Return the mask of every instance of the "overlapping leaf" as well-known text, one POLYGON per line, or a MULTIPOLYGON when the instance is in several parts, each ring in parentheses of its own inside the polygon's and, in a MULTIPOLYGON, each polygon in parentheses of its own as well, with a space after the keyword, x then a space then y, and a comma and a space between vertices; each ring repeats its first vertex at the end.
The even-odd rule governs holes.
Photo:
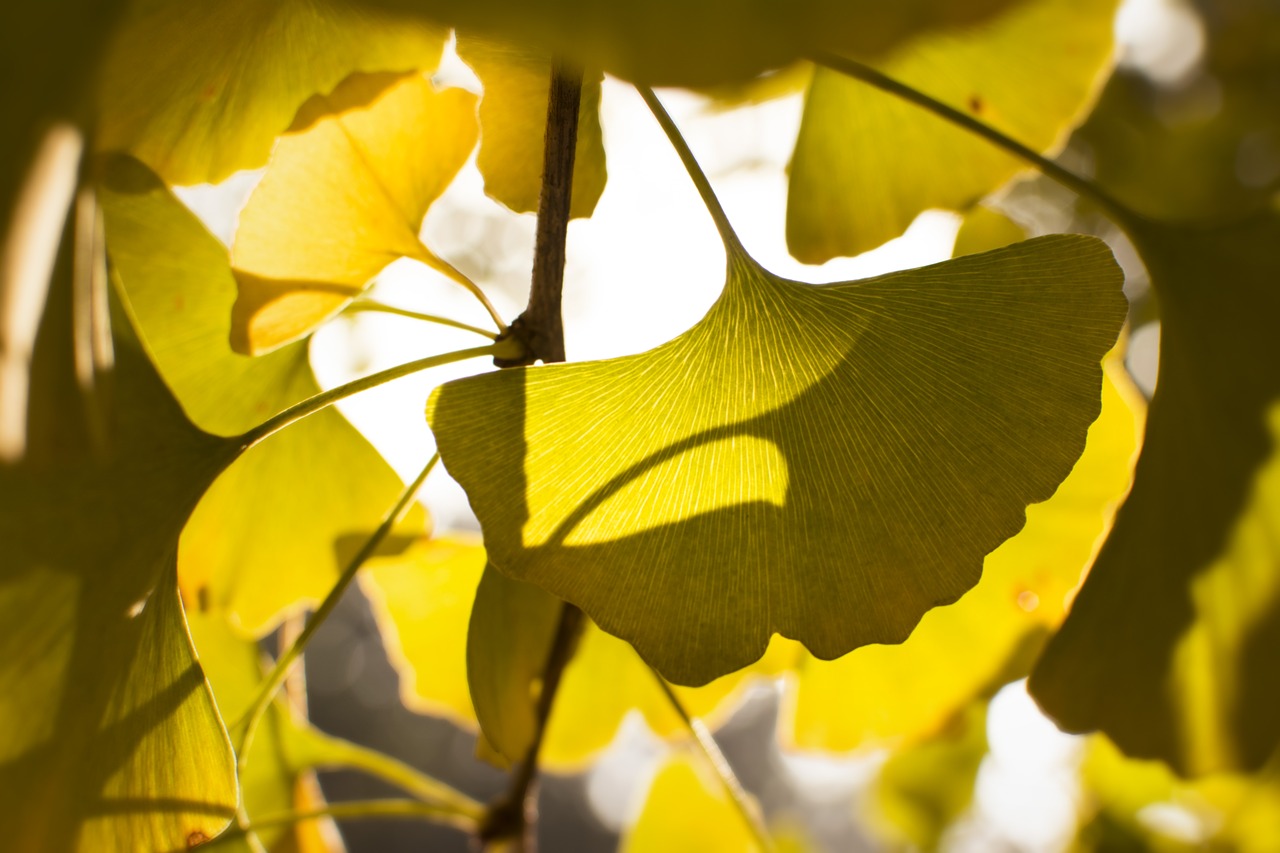
MULTIPOLYGON (((487 702, 484 731, 500 754, 522 758, 533 731, 536 679, 540 679, 557 622, 560 601, 536 588, 485 569, 485 552, 479 544, 454 537, 422 542, 398 556, 375 559, 361 576, 362 587, 370 597, 391 657, 401 676, 402 697, 408 707, 451 719, 469 728, 478 726, 476 704, 487 702), (472 614, 478 588, 489 583, 488 605, 472 614), (477 680, 468 691, 468 656, 471 655, 477 680), (477 689, 489 691, 486 695, 471 697, 477 689), (473 635, 468 642, 468 621, 473 635)), ((563 677, 540 755, 540 765, 557 771, 579 767, 611 742, 625 715, 633 709, 640 710, 651 729, 663 736, 681 733, 684 728, 651 673, 630 647, 589 624, 563 677)), ((723 720, 751 679, 779 672, 791 662, 792 650, 779 642, 758 665, 700 688, 676 688, 686 708, 713 726, 723 720)))
POLYGON ((354 75, 328 96, 316 96, 301 109, 290 132, 278 141, 265 176, 242 212, 231 258, 240 290, 233 311, 232 344, 238 352, 261 354, 303 337, 357 296, 388 263, 407 256, 450 274, 453 270, 419 242, 418 233, 426 212, 467 159, 476 142, 475 96, 461 89, 436 90, 426 78, 415 74, 396 78, 389 75, 354 75))
MULTIPOLYGON (((823 67, 813 71, 791 169, 786 232, 791 252, 802 261, 818 263, 836 256, 858 254, 902 233, 918 214, 927 208, 966 209, 1026 167, 1006 153, 910 103, 823 67)), ((1066 132, 1089 108, 1109 63, 1116 0, 1027 0, 975 28, 921 35, 875 64, 889 76, 971 114, 1037 150, 1051 150, 1066 140, 1066 132)))
POLYGON ((628 853, 693 853, 712 850, 728 853, 761 853, 751 831, 717 779, 689 756, 677 755, 664 763, 653 780, 638 820, 628 831, 621 848, 628 853))
POLYGON ((103 150, 128 150, 172 184, 216 183, 237 170, 264 165, 275 138, 287 129, 299 107, 312 95, 330 93, 352 72, 403 71, 436 67, 448 30, 413 18, 359 7, 345 0, 229 0, 225 2, 188 2, 184 0, 138 1, 133 4, 113 42, 98 82, 101 118, 98 143, 103 150))
POLYGON ((768 68, 780 66, 813 49, 866 52, 879 52, 923 31, 977 22, 1020 0, 905 0, 889 5, 860 0, 852 3, 835 0, 803 0, 782 5, 739 0, 705 0, 694 5, 674 0, 587 3, 568 0, 486 0, 362 0, 367 4, 394 9, 411 8, 458 28, 525 45, 545 53, 577 59, 578 63, 652 85, 702 85, 745 80, 768 68))
POLYGON ((485 531, 490 561, 497 569, 580 605, 604 630, 631 641, 646 659, 677 684, 701 684, 760 658, 774 632, 800 640, 820 658, 835 658, 862 644, 903 641, 926 609, 953 601, 977 580, 982 557, 1022 527, 1026 505, 1049 497, 1079 455, 1087 426, 1099 412, 1100 358, 1114 340, 1124 313, 1119 271, 1105 246, 1089 237, 1053 236, 931 267, 861 281, 814 287, 776 278, 733 250, 725 292, 703 321, 671 342, 644 354, 606 361, 504 371, 444 385, 431 397, 427 412, 447 468, 465 487, 485 531))
MULTIPOLYGON (((256 632, 268 630, 285 610, 323 597, 361 537, 374 528, 402 489, 401 482, 382 459, 337 411, 326 409, 251 449, 221 476, 201 501, 182 537, 178 564, 185 596, 234 613, 243 628, 256 632)), ((126 158, 115 158, 107 168, 101 195, 106 211, 109 249, 117 276, 143 342, 190 418, 211 432, 235 436, 290 405, 319 392, 302 342, 254 359, 232 353, 227 340, 236 288, 225 250, 143 165, 126 158)), ((422 531, 422 512, 415 509, 399 528, 404 534, 422 531)))
POLYGON ((1280 472, 1273 451, 1280 424, 1280 379, 1271 367, 1280 357, 1273 319, 1280 315, 1280 264, 1273 249, 1280 238, 1280 218, 1266 214, 1239 225, 1207 230, 1141 225, 1131 230, 1160 297, 1162 328, 1160 374, 1132 491, 1069 616, 1032 676, 1032 693, 1058 724, 1072 731, 1103 730, 1130 756, 1163 758, 1184 774, 1260 767, 1280 744, 1280 683, 1275 678, 1280 652, 1280 529, 1280 472))
MULTIPOLYGON (((484 88, 479 114, 482 135, 476 164, 484 177, 486 193, 516 212, 536 212, 541 190, 547 105, 551 68, 549 57, 509 43, 471 37, 465 33, 458 36, 457 53, 479 76, 484 88)), ((573 218, 590 216, 603 190, 606 178, 605 157, 599 115, 601 74, 594 73, 583 80, 574 168, 570 214, 573 218)))
POLYGON ((60 450, 45 466, 30 460, 15 468, 0 468, 0 619, 6 627, 0 638, 0 819, 8 846, 15 850, 93 851, 173 850, 212 836, 232 817, 236 794, 231 751, 190 644, 174 582, 179 530, 205 488, 236 453, 235 443, 200 432, 189 423, 137 347, 118 333, 113 440, 104 457, 89 454, 79 394, 70 375, 69 288, 59 287, 45 315, 32 408, 41 436, 60 450))

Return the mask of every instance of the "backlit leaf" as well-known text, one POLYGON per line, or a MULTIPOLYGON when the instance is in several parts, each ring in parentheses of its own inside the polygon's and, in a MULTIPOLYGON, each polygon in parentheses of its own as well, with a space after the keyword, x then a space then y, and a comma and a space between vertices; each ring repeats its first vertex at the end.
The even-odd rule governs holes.
POLYGON ((1025 506, 1049 497, 1080 454, 1087 426, 1099 412, 1100 359, 1113 342, 1124 314, 1119 271, 1105 246, 1088 237, 1052 236, 938 265, 857 282, 811 286, 774 277, 738 251, 731 252, 726 290, 704 319, 677 339, 644 354, 605 361, 510 370, 445 384, 428 401, 428 415, 445 464, 466 490, 484 529, 490 562, 498 569, 579 605, 605 630, 632 642, 644 657, 677 684, 702 684, 760 658, 774 633, 797 639, 825 660, 869 643, 901 642, 930 607, 952 602, 977 581, 983 556, 1023 527, 1025 506))
MULTIPOLYGON (((477 715, 468 688, 468 620, 484 641, 472 637, 476 675, 484 681, 489 712, 484 731, 521 759, 532 734, 537 685, 555 630, 561 602, 537 588, 485 569, 485 552, 479 544, 455 536, 421 542, 397 556, 373 559, 361 577, 362 588, 370 598, 389 656, 400 673, 403 702, 414 710, 448 718, 471 729, 478 726, 477 715), (482 621, 471 613, 478 586, 490 584, 482 621)), ((561 683, 540 755, 540 766, 554 770, 577 769, 610 743, 629 710, 638 709, 651 729, 661 736, 682 735, 686 731, 648 669, 628 645, 588 623, 561 683)), ((752 677, 776 674, 790 664, 795 654, 789 645, 778 641, 760 663, 701 688, 676 688, 688 710, 714 727, 726 718, 752 677)))
POLYGON ((352 72, 400 71, 435 68, 448 31, 410 17, 360 8, 344 0, 224 0, 218 3, 177 0, 136 0, 112 43, 100 80, 99 147, 103 150, 128 150, 173 184, 216 183, 237 170, 264 165, 276 137, 287 129, 299 107, 312 95, 329 93, 352 72))
POLYGON ((1274 318, 1280 315, 1280 263, 1274 250, 1280 238, 1280 217, 1267 215, 1216 230, 1143 225, 1130 229, 1160 297, 1161 327, 1160 373, 1132 491, 1069 616, 1032 676, 1033 695, 1058 723, 1069 731, 1103 730, 1130 756, 1165 759, 1183 774, 1259 768, 1280 744, 1280 682, 1274 676, 1280 666, 1280 528, 1280 465, 1273 450, 1280 431, 1280 375, 1270 367, 1280 361, 1280 340, 1274 333, 1274 318))
POLYGON ((32 412, 55 412, 56 420, 43 424, 41 435, 61 450, 47 463, 0 467, 0 539, 5 545, 0 575, 0 787, 0 820, 7 848, 24 851, 103 851, 172 850, 215 835, 233 815, 236 793, 231 752, 189 640, 174 583, 178 534, 204 488, 235 455, 235 443, 199 432, 184 416, 117 317, 113 440, 104 457, 89 454, 79 394, 70 373, 70 287, 54 287, 37 356, 32 412))
MULTIPOLYGON (((900 235, 921 211, 931 208, 966 209, 1025 168, 1025 164, 966 131, 901 99, 824 68, 816 68, 810 85, 790 173, 786 237, 791 251, 800 260, 816 264, 841 255, 855 255, 900 235)), ((978 118, 1036 150, 1050 151, 1063 143, 1072 124, 1087 111, 1109 66, 1116 0, 1027 0, 974 28, 921 35, 874 64, 887 75, 978 118)))
POLYGON ((355 74, 328 96, 315 96, 302 107, 290 131, 276 144, 266 174, 241 213, 231 257, 240 291, 233 310, 232 345, 239 353, 262 354, 304 336, 340 310, 388 264, 401 257, 411 257, 447 273, 452 269, 419 242, 418 233, 428 208, 445 189, 471 153, 476 141, 476 96, 458 88, 438 91, 420 74, 401 76, 355 74))
POLYGON ((1107 361, 1101 414, 1090 428, 1085 449, 1072 472, 1048 501, 1027 508, 1027 526, 986 557, 981 582, 954 605, 930 611, 903 645, 864 647, 836 661, 824 662, 805 656, 797 670, 790 714, 790 739, 801 748, 841 752, 884 741, 915 741, 934 735, 952 722, 975 699, 1006 682, 1025 676, 1043 639, 1063 620, 1068 598, 1090 560, 1130 482, 1143 406, 1140 395, 1130 386, 1117 356, 1107 361))
MULTIPOLYGON (((231 611, 247 631, 268 631, 285 611, 320 599, 329 591, 343 564, 403 489, 401 481, 363 437, 333 408, 311 416, 248 451, 222 475, 204 497, 183 534, 179 556, 181 588, 190 601, 231 611)), ((320 392, 308 362, 305 341, 255 359, 232 353, 228 343, 231 309, 237 293, 225 249, 144 165, 119 156, 107 166, 101 196, 106 214, 109 251, 127 304, 143 342, 190 419, 213 433, 238 435, 290 405, 320 392)), ((399 526, 402 534, 421 532, 425 519, 417 508, 399 526)))
MULTIPOLYGON (((484 88, 479 110, 481 137, 477 165, 484 177, 486 193, 516 212, 536 212, 540 196, 551 63, 546 55, 534 53, 511 44, 470 37, 464 33, 458 37, 457 53, 479 75, 484 88)), ((571 217, 590 216, 604 188, 606 178, 605 155, 599 119, 600 74, 595 73, 583 79, 570 213, 571 217)))

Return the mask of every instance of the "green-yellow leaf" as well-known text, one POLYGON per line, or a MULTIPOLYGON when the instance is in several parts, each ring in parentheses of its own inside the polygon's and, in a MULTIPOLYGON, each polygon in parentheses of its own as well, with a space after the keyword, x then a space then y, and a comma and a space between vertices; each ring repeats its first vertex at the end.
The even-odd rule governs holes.
MULTIPOLYGON (((246 452, 209 489, 183 533, 179 557, 180 584, 187 600, 230 610, 246 631, 267 632, 286 610, 323 598, 360 538, 373 530, 404 486, 381 457, 336 410, 329 409, 309 417, 246 452)), ((107 164, 100 196, 105 210, 109 251, 129 311, 160 372, 191 419, 210 432, 234 436, 320 390, 308 363, 306 342, 294 344, 257 359, 232 353, 228 344, 231 310, 237 292, 225 249, 152 173, 136 161, 119 156, 107 164)), ((415 509, 398 528, 404 535, 422 531, 422 510, 415 509)))
POLYGON ((1100 359, 1114 341, 1125 312, 1118 269, 1107 247, 1092 238, 1058 235, 929 267, 856 282, 811 286, 774 277, 736 250, 731 252, 726 289, 707 317, 683 335, 647 353, 605 361, 509 370, 443 385, 427 405, 445 466, 462 483, 483 526, 491 565, 578 605, 604 629, 633 643, 642 656, 677 684, 703 684, 760 658, 774 633, 800 640, 820 658, 831 659, 867 643, 901 642, 930 607, 952 602, 977 581, 983 556, 1023 527, 1025 506, 1048 498, 1082 451, 1086 429, 1099 412, 1100 359))
POLYGON ((124 329, 117 332, 112 442, 104 457, 89 454, 79 394, 70 375, 70 288, 55 286, 37 355, 33 409, 56 415, 42 435, 60 450, 46 466, 29 460, 18 467, 0 467, 0 620, 6 628, 0 635, 0 821, 8 849, 57 853, 180 849, 219 832, 234 812, 236 790, 230 748, 191 648, 175 586, 175 557, 180 529, 204 489, 236 453, 236 444, 198 431, 188 421, 124 329))
POLYGON ((278 141, 264 177, 241 214, 231 257, 240 291, 233 310, 232 345, 239 352, 259 355, 305 336, 357 296, 386 265, 401 257, 411 257, 453 276, 457 273, 422 244, 418 236, 424 215, 466 161, 476 142, 476 96, 458 88, 437 91, 425 77, 417 74, 398 77, 383 75, 353 75, 328 96, 318 95, 303 105, 290 131, 278 141))
POLYGON ((413 18, 359 7, 345 0, 227 0, 211 3, 176 0, 136 0, 111 45, 99 82, 99 149, 130 151, 172 184, 215 183, 239 169, 259 167, 266 162, 274 139, 288 128, 299 107, 312 95, 330 93, 349 73, 433 69, 438 62, 448 30, 413 18))
POLYGON ((1037 700, 1060 725, 1071 731, 1103 730, 1130 756, 1162 759, 1186 774, 1256 769, 1273 755, 1280 740, 1280 681, 1275 676, 1280 666, 1280 464, 1274 450, 1280 427, 1280 342, 1273 325, 1280 311, 1279 216, 1270 214, 1216 230, 1153 225, 1131 225, 1131 235, 1149 269, 1161 303, 1160 373, 1132 492, 1060 632, 1050 644, 1030 683, 1037 700))
POLYGON ((1108 359, 1101 414, 1090 428, 1085 449, 1069 476, 1048 501, 1027 508, 1027 526, 985 558, 982 580, 956 604, 928 612, 907 642, 898 646, 868 646, 835 661, 824 662, 805 657, 797 672, 790 714, 790 739, 801 748, 842 752, 877 742, 917 741, 943 730, 977 698, 1006 682, 1025 676, 1034 656, 1018 647, 1028 642, 1038 645, 1064 618, 1067 602, 1129 486, 1143 408, 1140 395, 1130 387, 1118 358, 1108 359))
POLYGON ((639 818, 626 834, 620 847, 626 853, 704 853, 709 850, 718 853, 761 853, 749 828, 720 783, 704 765, 687 755, 676 754, 661 767, 652 782, 639 818))
MULTIPOLYGON (((483 699, 468 692, 468 625, 484 639, 471 638, 477 678, 470 690, 484 690, 484 732, 506 752, 522 758, 532 734, 537 687, 556 626, 561 602, 540 590, 485 569, 486 555, 479 543, 455 536, 421 542, 396 557, 375 558, 361 577, 362 588, 369 597, 392 662, 400 672, 402 699, 411 709, 448 718, 471 729, 478 727, 477 710, 483 699), (478 587, 489 586, 484 620, 471 614, 478 587)), ((643 662, 628 645, 588 623, 561 683, 540 754, 540 765, 557 770, 576 770, 611 742, 628 711, 639 709, 651 729, 663 736, 684 734, 684 727, 643 662)), ((676 688, 688 711, 714 726, 725 719, 751 678, 775 674, 789 666, 794 656, 788 645, 778 642, 758 665, 700 688, 676 688)))
MULTIPOLYGON (((815 264, 837 256, 858 254, 901 234, 920 212, 930 208, 966 209, 1026 168, 1024 164, 967 131, 900 99, 825 68, 814 69, 791 167, 786 236, 793 256, 815 264)), ((1116 0, 1027 0, 971 29, 922 34, 874 64, 887 75, 972 115, 1036 150, 1051 151, 1063 143, 1071 126, 1087 112, 1109 67, 1116 0)))
MULTIPOLYGON (((464 33, 459 35, 457 49, 460 57, 475 71, 484 88, 479 110, 481 137, 477 166, 484 177, 486 193, 516 212, 536 212, 540 198, 551 62, 547 56, 513 44, 472 37, 464 33)), ((605 155, 599 118, 601 74, 595 73, 583 79, 570 211, 571 217, 590 217, 604 188, 606 178, 605 155)))

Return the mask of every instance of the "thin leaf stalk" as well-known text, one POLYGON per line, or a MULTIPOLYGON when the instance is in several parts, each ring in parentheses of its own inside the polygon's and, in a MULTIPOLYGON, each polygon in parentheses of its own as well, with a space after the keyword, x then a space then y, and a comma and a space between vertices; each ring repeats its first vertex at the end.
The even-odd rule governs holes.
POLYGON ((976 135, 1029 164, 1046 176, 1079 195, 1095 202, 1123 227, 1141 223, 1143 218, 1091 180, 1072 171, 973 116, 948 105, 865 64, 849 58, 825 52, 816 52, 807 58, 814 63, 872 86, 887 93, 923 108, 945 120, 976 135))
POLYGON ((636 86, 639 92, 665 133, 681 160, 699 195, 713 220, 727 251, 733 256, 748 257, 726 214, 707 177, 678 128, 651 88, 644 86, 636 86))
POLYGON ((441 258, 419 243, 420 250, 415 259, 444 275, 470 292, 480 303, 491 317, 500 333, 505 333, 508 327, 495 307, 480 287, 466 275, 451 264, 441 258))
POLYGON ((665 678, 650 666, 651 671, 664 695, 693 737, 701 752, 720 780, 726 792, 760 849, 769 853, 774 853, 776 847, 765 826, 760 811, 737 777, 714 737, 703 722, 690 714, 665 678))
POLYGON ((364 563, 373 555, 408 508, 427 477, 439 461, 439 454, 435 453, 418 475, 404 490, 392 508, 388 510, 379 526, 349 562, 331 590, 289 648, 280 656, 262 684, 252 704, 235 727, 241 731, 236 748, 237 772, 242 778, 254 737, 267 708, 292 667, 299 659, 315 633, 332 612, 364 563))
POLYGON ((497 337, 494 333, 482 328, 438 315, 409 310, 370 300, 358 300, 347 306, 346 313, 358 313, 375 312, 412 319, 467 331, 493 340, 497 337))
POLYGON ((478 357, 494 355, 498 350, 498 345, 488 345, 423 358, 390 368, 333 388, 306 399, 284 410, 241 436, 241 451, 246 450, 287 427, 340 401, 356 394, 423 370, 478 357))
POLYGON ((428 820, 435 823, 453 826, 465 832, 472 832, 475 827, 475 819, 444 806, 410 799, 381 799, 377 800, 357 800, 330 804, 324 807, 307 811, 274 813, 258 818, 243 826, 232 826, 215 838, 198 846, 201 851, 212 850, 245 838, 262 830, 296 825, 308 821, 328 818, 338 820, 403 818, 428 820))
POLYGON ((322 766, 329 769, 347 769, 358 770, 389 783, 412 795, 418 802, 448 809, 471 822, 473 829, 483 817, 485 809, 482 804, 438 780, 387 754, 354 743, 342 743, 341 748, 332 743, 326 753, 334 760, 325 762, 322 766))

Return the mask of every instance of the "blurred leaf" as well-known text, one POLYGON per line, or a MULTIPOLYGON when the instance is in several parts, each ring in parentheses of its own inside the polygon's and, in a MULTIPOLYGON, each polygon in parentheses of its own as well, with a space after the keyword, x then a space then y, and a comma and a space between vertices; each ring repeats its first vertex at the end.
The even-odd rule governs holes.
POLYGON ((798 639, 825 660, 867 643, 901 642, 928 608, 953 601, 976 581, 982 557, 1023 526, 1025 505, 1048 498, 1079 455, 1087 426, 1099 413, 1100 358, 1113 342, 1124 313, 1118 270, 1106 247, 1089 237, 1053 236, 931 267, 855 282, 813 287, 772 276, 740 252, 731 252, 726 290, 704 320, 683 335, 647 353, 605 361, 508 370, 441 385, 428 403, 428 415, 447 469, 464 486, 484 528, 489 557, 495 568, 578 604, 604 629, 633 643, 644 657, 677 684, 702 684, 760 658, 773 632, 798 639))
POLYGON ((178 534, 201 493, 236 453, 236 443, 201 433, 186 420, 147 361, 117 323, 113 443, 104 457, 91 456, 71 362, 68 262, 67 255, 44 321, 37 355, 33 410, 57 416, 41 434, 61 449, 45 465, 29 460, 16 467, 0 467, 0 536, 5 556, 0 568, 0 688, 0 820, 8 848, 23 851, 119 851, 179 849, 217 833, 233 815, 236 791, 231 752, 188 637, 174 582, 178 534))
POLYGON ((362 9, 346 0, 228 0, 221 2, 189 2, 185 0, 135 0, 112 43, 99 80, 99 149, 130 151, 173 185, 221 181, 235 171, 265 164, 274 139, 288 128, 300 106, 312 95, 332 92, 351 72, 399 71, 436 68, 448 30, 409 17, 362 9))
MULTIPOLYGON (((787 218, 787 242, 794 257, 815 264, 839 255, 856 255, 902 234, 920 212, 930 208, 966 209, 1026 168, 1024 164, 967 131, 900 99, 823 67, 814 70, 791 166, 787 218)), ((887 75, 977 117, 1035 150, 1050 151, 1063 144, 1070 126, 1087 112, 1109 67, 1116 0, 1026 0, 976 28, 922 35, 874 64, 887 75)))
POLYGON ((624 836, 620 849, 626 853, 739 853, 761 853, 750 830, 719 782, 690 756, 678 754, 671 757, 658 771, 652 782, 639 818, 624 836))
POLYGON ((958 257, 1004 247, 1025 240, 1027 235, 1023 228, 1004 214, 990 207, 979 206, 967 211, 956 237, 952 256, 958 257))
POLYGON ((1280 744, 1280 679, 1280 552, 1280 467, 1273 449, 1280 427, 1280 340, 1274 333, 1274 318, 1280 315, 1279 216, 1268 215, 1222 229, 1180 228, 1150 224, 1133 225, 1129 232, 1149 269, 1162 309, 1160 374, 1132 492, 1059 634, 1053 639, 1031 680, 1032 691, 1045 710, 1067 731, 1104 730, 1129 756, 1166 759, 1182 774, 1258 769, 1280 744))
POLYGON ((265 176, 241 213, 231 257, 240 291, 232 313, 231 341, 235 350, 257 356, 305 336, 357 296, 388 263, 407 256, 448 273, 452 269, 419 242, 418 232, 429 206, 442 194, 470 154, 476 142, 476 96, 457 88, 438 91, 421 75, 396 76, 381 74, 348 77, 330 96, 316 95, 301 108, 290 132, 278 140, 265 176))
MULTIPOLYGON (((448 718, 471 729, 478 725, 468 688, 467 657, 475 655, 472 691, 482 690, 489 715, 484 731, 516 758, 522 758, 532 732, 537 686, 556 627, 560 601, 538 589, 485 569, 485 552, 478 542, 450 536, 421 542, 399 556, 374 559, 360 576, 362 588, 369 597, 392 662, 400 673, 402 698, 411 709, 448 718), (471 614, 479 585, 482 600, 471 614), (468 616, 473 632, 468 650, 468 616)), ((647 667, 627 644, 588 624, 561 683, 540 754, 540 766, 560 771, 579 768, 611 742, 628 711, 638 708, 651 728, 662 737, 685 732, 647 667)), ((701 688, 676 688, 687 709, 713 726, 724 720, 753 676, 776 674, 789 665, 795 653, 787 643, 777 642, 757 665, 701 688)))
POLYGON ((920 32, 977 22, 1019 0, 903 0, 889 5, 860 0, 798 0, 784 4, 755 2, 751 0, 704 0, 694 4, 673 0, 583 3, 572 0, 486 0, 364 0, 375 6, 416 10, 462 30, 528 46, 546 53, 574 58, 581 67, 599 68, 622 77, 654 85, 705 85, 746 80, 764 70, 781 66, 818 47, 838 51, 873 52, 884 50, 920 32))
POLYGON ((895 752, 882 768, 875 782, 872 823, 890 840, 915 850, 930 851, 938 849, 943 833, 969 806, 972 801, 978 770, 988 750, 986 731, 986 701, 978 701, 957 715, 947 730, 930 740, 895 752))
MULTIPOLYGON (((481 138, 477 164, 484 178, 486 194, 517 212, 537 212, 541 189, 547 107, 551 65, 547 55, 531 52, 516 45, 471 37, 464 33, 458 36, 458 54, 475 72, 485 87, 479 110, 481 138)), ((583 79, 570 213, 571 217, 590 217, 606 182, 605 154, 599 119, 600 84, 602 75, 594 72, 583 79)))
MULTIPOLYGON (((321 599, 332 586, 346 559, 404 488, 400 480, 362 436, 333 408, 296 424, 244 454, 209 488, 183 533, 179 557, 181 588, 188 601, 230 610, 244 630, 259 634, 268 631, 287 610, 321 599)), ((234 436, 320 390, 308 362, 305 342, 253 359, 233 353, 228 344, 231 310, 237 292, 225 249, 152 173, 135 160, 116 156, 105 166, 101 196, 106 216, 109 251, 126 304, 144 344, 190 418, 211 432, 234 436)), ((397 530, 410 536, 423 530, 424 514, 416 507, 397 530)))
POLYGON ((1144 408, 1139 394, 1129 384, 1118 355, 1107 359, 1101 415, 1089 429, 1085 450, 1069 476, 1046 502, 1028 507, 1026 527, 986 557, 981 581, 956 604, 928 612, 905 644, 894 646, 868 646, 835 661, 822 662, 805 655, 799 667, 791 705, 789 738, 802 749, 846 751, 885 740, 911 743, 937 734, 982 693, 1026 675, 1042 639, 1062 621, 1069 598, 1109 526, 1114 509, 1128 490, 1144 408), (1012 669, 1008 665, 1021 643, 1033 644, 1012 669))

